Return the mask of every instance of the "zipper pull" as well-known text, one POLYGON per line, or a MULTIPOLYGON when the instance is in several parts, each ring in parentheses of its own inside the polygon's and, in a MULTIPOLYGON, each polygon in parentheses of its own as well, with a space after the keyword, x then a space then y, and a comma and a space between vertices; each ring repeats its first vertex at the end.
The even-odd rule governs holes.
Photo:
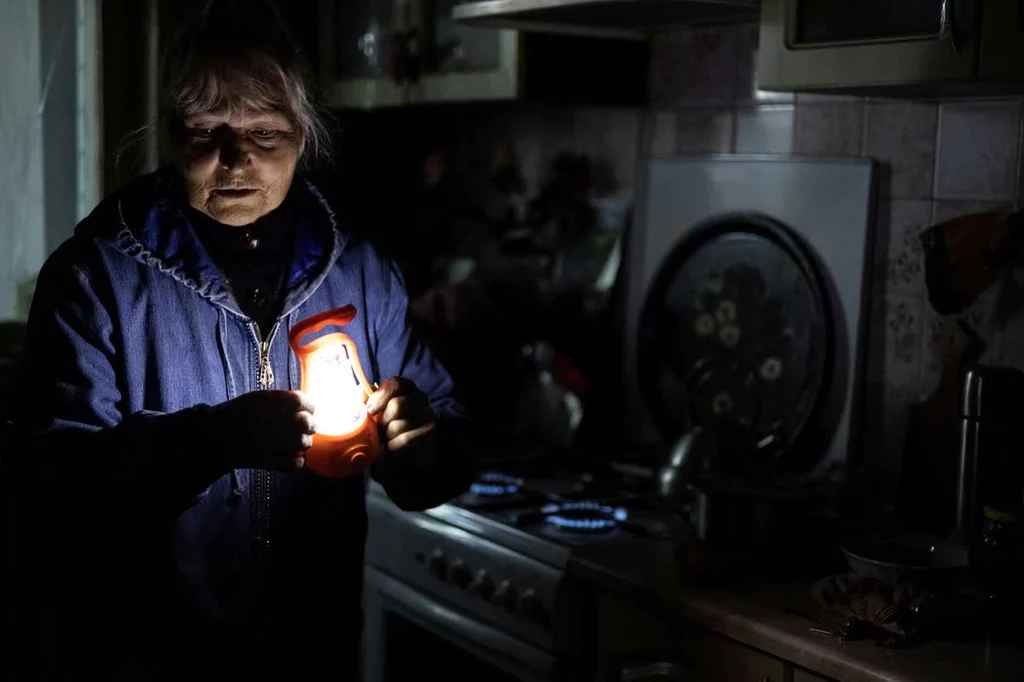
POLYGON ((269 344, 264 343, 261 354, 261 362, 259 382, 262 389, 267 390, 272 386, 275 380, 269 356, 269 344))

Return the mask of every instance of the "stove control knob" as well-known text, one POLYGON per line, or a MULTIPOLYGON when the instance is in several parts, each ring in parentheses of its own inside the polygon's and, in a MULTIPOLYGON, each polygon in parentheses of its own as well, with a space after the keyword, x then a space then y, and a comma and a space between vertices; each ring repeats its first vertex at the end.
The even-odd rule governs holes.
POLYGON ((518 611, 528 621, 541 626, 548 624, 548 617, 543 598, 532 589, 528 589, 523 592, 518 601, 518 611))
POLYGON ((472 579, 472 573, 463 560, 457 559, 452 562, 448 574, 449 580, 456 586, 463 589, 468 587, 472 579))
POLYGON ((514 611, 516 600, 516 593, 509 580, 502 580, 497 586, 496 590, 490 600, 496 605, 504 608, 509 611, 514 611))
POLYGON ((494 582, 490 577, 485 569, 479 569, 476 573, 473 580, 469 587, 470 592, 490 601, 495 592, 495 586, 494 582))
POLYGON ((447 561, 443 551, 439 549, 435 549, 428 558, 427 563, 428 572, 435 577, 444 580, 447 576, 447 561))

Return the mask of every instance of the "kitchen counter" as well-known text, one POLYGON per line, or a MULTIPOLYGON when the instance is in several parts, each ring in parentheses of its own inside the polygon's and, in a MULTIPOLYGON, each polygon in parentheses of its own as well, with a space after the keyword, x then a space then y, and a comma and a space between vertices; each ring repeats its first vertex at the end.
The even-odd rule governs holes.
POLYGON ((1024 651, 1008 643, 988 642, 969 643, 936 641, 908 649, 886 649, 867 641, 843 642, 832 637, 810 633, 808 629, 812 624, 798 616, 785 613, 784 607, 810 609, 809 580, 777 579, 751 579, 734 586, 710 586, 681 582, 671 569, 676 564, 671 547, 665 547, 664 561, 648 561, 638 569, 628 552, 593 553, 575 563, 573 573, 581 579, 627 595, 633 600, 645 602, 670 616, 707 629, 826 677, 845 682, 919 682, 929 680, 950 680, 975 682, 1024 680, 1024 651))

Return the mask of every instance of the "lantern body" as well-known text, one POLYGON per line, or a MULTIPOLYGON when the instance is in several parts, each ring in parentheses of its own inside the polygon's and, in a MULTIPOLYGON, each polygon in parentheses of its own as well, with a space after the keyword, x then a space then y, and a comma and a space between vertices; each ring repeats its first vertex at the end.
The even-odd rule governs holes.
POLYGON ((367 413, 365 403, 373 391, 362 370, 355 344, 349 336, 339 331, 325 334, 303 345, 303 337, 329 326, 344 326, 356 316, 355 308, 349 305, 312 316, 296 325, 289 333, 289 344, 299 361, 301 372, 301 389, 314 404, 316 429, 311 447, 305 454, 306 466, 319 475, 336 478, 361 474, 378 456, 380 445, 377 420, 367 413))

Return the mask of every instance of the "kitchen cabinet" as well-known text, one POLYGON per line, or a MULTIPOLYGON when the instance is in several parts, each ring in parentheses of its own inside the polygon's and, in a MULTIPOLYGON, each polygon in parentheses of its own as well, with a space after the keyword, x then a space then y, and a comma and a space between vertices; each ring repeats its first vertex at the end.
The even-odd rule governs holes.
POLYGON ((833 681, 801 668, 794 668, 792 682, 831 682, 833 681))
POLYGON ((432 102, 513 99, 518 95, 520 36, 516 31, 474 27, 455 22, 451 14, 456 0, 434 0, 419 3, 419 20, 424 29, 423 54, 423 75, 416 89, 421 101, 432 102))
POLYGON ((717 680, 738 680, 756 682, 782 682, 786 681, 787 663, 781 660, 717 634, 698 628, 688 628, 683 630, 677 644, 677 650, 684 659, 690 662, 699 679, 711 682, 717 680))
POLYGON ((908 0, 896 4, 888 0, 867 0, 857 3, 839 3, 832 0, 762 0, 758 63, 758 87, 763 90, 919 96, 998 93, 1024 90, 1024 4, 1015 0, 908 0))
POLYGON ((394 74, 394 63, 397 58, 396 52, 403 47, 399 43, 410 22, 410 2, 406 0, 365 0, 361 2, 348 2, 332 0, 319 0, 319 21, 320 33, 318 37, 319 65, 318 73, 327 103, 333 107, 367 108, 399 105, 406 101, 407 93, 401 82, 394 74))
POLYGON ((318 0, 318 73, 329 107, 340 109, 367 109, 458 102, 526 100, 556 103, 607 105, 637 105, 645 103, 649 44, 643 40, 529 34, 514 30, 472 26, 453 20, 454 0, 318 0), (608 78, 613 69, 627 75, 608 78))
POLYGON ((792 664, 725 637, 700 628, 676 624, 671 627, 677 636, 675 642, 656 653, 652 652, 645 658, 638 658, 622 664, 606 679, 616 682, 653 682, 657 680, 677 680, 681 682, 720 682, 726 680, 757 682, 830 682, 802 669, 795 669, 792 664))
POLYGON ((832 680, 707 628, 658 612, 624 595, 603 594, 596 596, 595 648, 600 654, 596 669, 588 678, 604 682, 651 682, 668 680, 682 682, 832 682, 832 680))

